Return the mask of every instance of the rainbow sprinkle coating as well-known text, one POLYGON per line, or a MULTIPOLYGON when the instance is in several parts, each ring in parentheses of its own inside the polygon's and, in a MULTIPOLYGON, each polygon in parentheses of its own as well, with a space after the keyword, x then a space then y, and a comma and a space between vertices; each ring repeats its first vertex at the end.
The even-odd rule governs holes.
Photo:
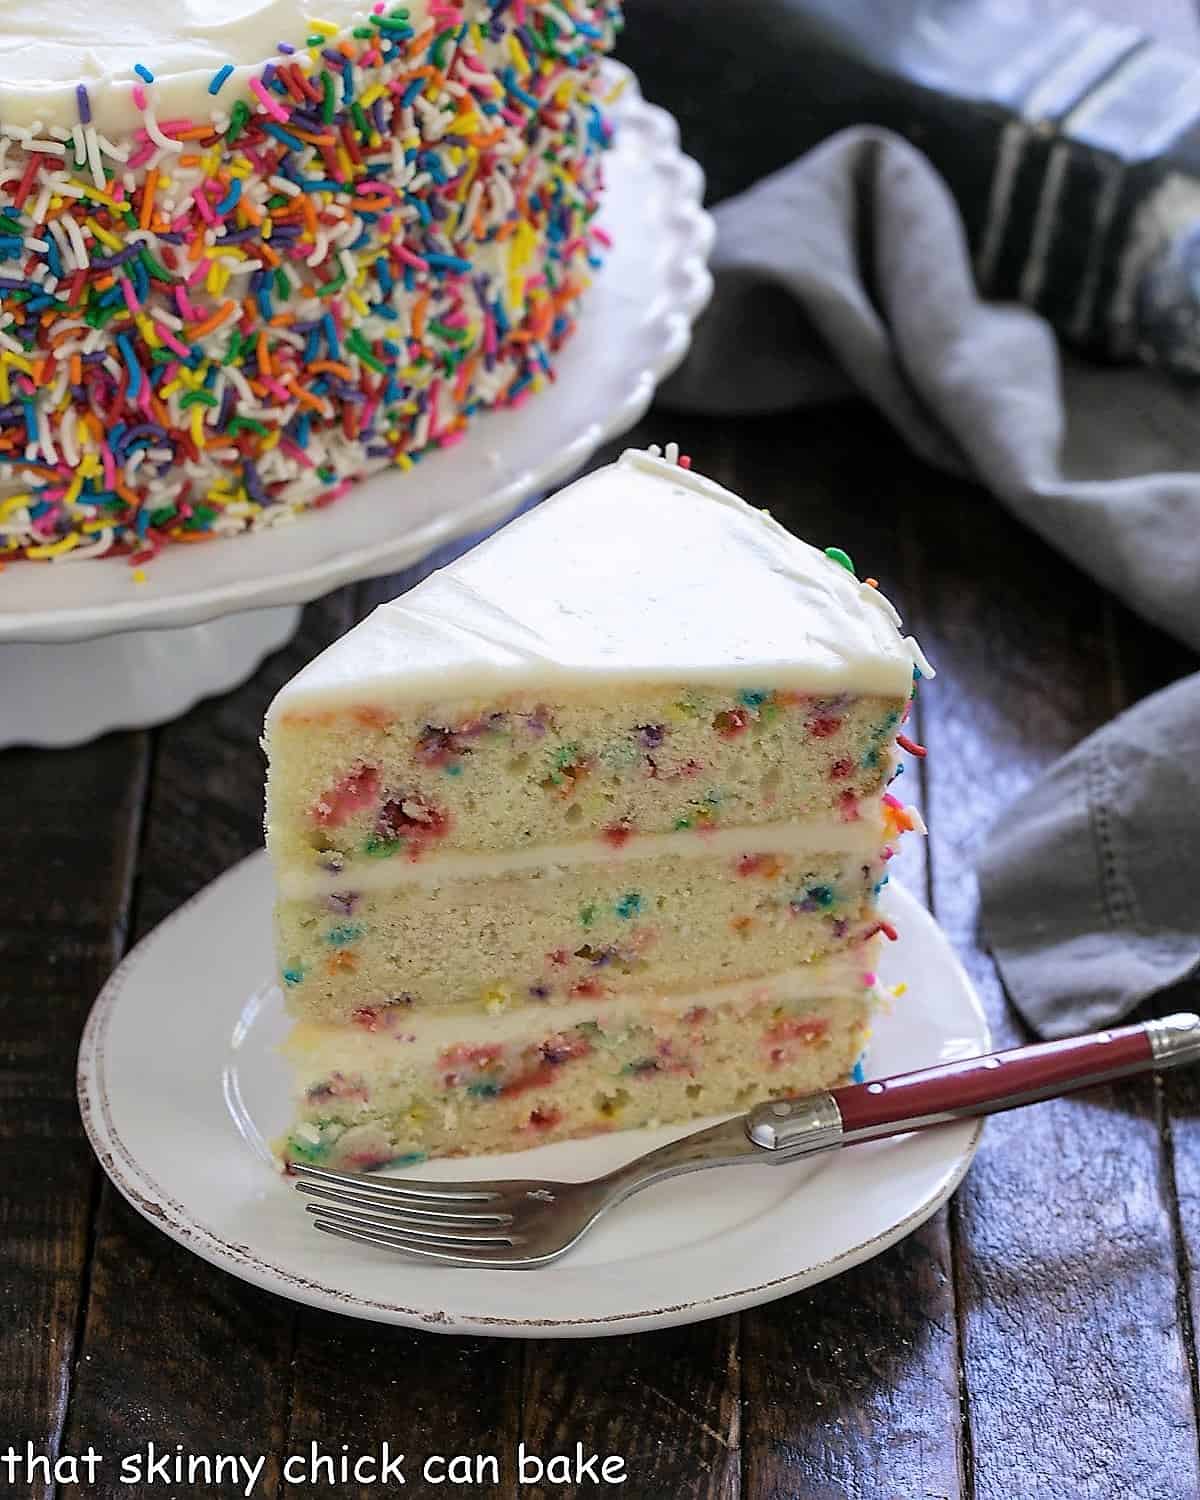
POLYGON ((233 99, 228 65, 211 79, 212 118, 157 120, 151 69, 138 65, 140 126, 116 142, 94 127, 86 87, 77 88, 79 124, 71 130, 0 126, 0 557, 73 560, 118 552, 140 564, 166 545, 271 526, 339 498, 357 475, 457 443, 477 408, 519 405, 553 376, 551 356, 572 330, 573 311, 606 238, 592 222, 602 184, 600 154, 611 136, 600 109, 598 63, 620 24, 615 0, 434 0, 419 31, 404 8, 377 5, 349 33, 317 21, 302 47, 281 42, 278 58, 248 80, 249 95, 233 99))

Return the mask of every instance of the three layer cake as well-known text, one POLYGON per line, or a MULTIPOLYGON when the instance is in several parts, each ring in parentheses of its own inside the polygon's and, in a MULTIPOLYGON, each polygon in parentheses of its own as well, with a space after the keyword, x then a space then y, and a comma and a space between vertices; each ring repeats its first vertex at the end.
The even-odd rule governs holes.
POLYGON ((277 931, 281 978, 296 1024, 286 1048, 296 1070, 297 1115, 283 1157, 352 1168, 490 1150, 742 1108, 760 1098, 822 1087, 850 1074, 867 1036, 878 944, 890 932, 875 905, 897 837, 921 820, 888 791, 914 683, 929 669, 887 600, 836 551, 818 552, 724 489, 653 453, 634 452, 576 483, 363 622, 285 686, 268 713, 268 844, 278 884, 277 931))
POLYGON ((592 222, 602 186, 599 156, 608 139, 598 67, 619 22, 615 0, 367 0, 209 0, 203 5, 126 0, 98 11, 8 0, 0 49, 0 555, 58 562, 120 552, 141 563, 166 545, 272 526, 337 499, 357 476, 457 442, 477 409, 521 403, 547 380, 604 239, 592 222))

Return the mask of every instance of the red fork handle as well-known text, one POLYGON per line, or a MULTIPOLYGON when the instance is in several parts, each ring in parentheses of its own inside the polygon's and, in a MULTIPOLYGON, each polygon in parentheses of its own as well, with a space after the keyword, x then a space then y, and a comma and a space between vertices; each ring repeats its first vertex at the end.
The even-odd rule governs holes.
POLYGON ((1182 1013, 1144 1023, 940 1064, 930 1068, 798 1098, 767 1101, 746 1115, 746 1132, 755 1144, 782 1155, 803 1154, 943 1123, 1007 1110, 1148 1070, 1200 1060, 1200 1016, 1182 1013))
POLYGON ((881 1127, 911 1129, 923 1122, 1002 1111, 1155 1067, 1150 1037, 1145 1025, 1132 1025, 1084 1036, 1030 1045, 982 1056, 964 1059, 897 1076, 832 1090, 847 1138, 861 1138, 881 1127))

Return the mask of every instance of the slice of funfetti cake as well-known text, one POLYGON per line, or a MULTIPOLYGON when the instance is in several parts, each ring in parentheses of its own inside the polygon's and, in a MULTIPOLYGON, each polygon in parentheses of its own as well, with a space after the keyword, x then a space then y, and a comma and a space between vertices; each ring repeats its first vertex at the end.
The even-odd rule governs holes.
POLYGON ((656 452, 631 451, 537 507, 349 632, 284 687, 268 713, 268 845, 276 876, 279 972, 295 1025, 286 1050, 296 1069, 296 1121, 280 1149, 283 1158, 357 1169, 442 1155, 504 1150, 572 1136, 741 1109, 764 1097, 822 1088, 849 1075, 867 1037, 878 942, 890 932, 875 905, 897 837, 921 819, 888 792, 915 682, 930 669, 889 603, 836 549, 816 550, 734 495, 656 452))

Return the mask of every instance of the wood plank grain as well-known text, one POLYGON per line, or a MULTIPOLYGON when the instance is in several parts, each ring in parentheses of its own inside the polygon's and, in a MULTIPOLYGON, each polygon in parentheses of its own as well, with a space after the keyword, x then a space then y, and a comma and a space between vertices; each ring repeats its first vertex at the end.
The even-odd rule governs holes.
MULTIPOLYGON (((82 748, 55 752, 23 750, 0 754, 0 826, 4 827, 6 880, 0 887, 0 1150, 5 1162, 5 1188, 0 1200, 0 1405, 8 1440, 53 1455, 60 1450, 88 1267, 90 1231, 99 1173, 83 1133, 75 1101, 75 1059, 79 1035, 92 1000, 118 957, 127 919, 147 765, 147 739, 141 734, 116 734, 82 748)), ((39 1479, 29 1492, 39 1497, 51 1492, 39 1479)))
MULTIPOLYGON (((226 1274, 174 1243, 133 1210, 107 1183, 98 1216, 89 1300, 64 1441, 65 1451, 82 1452, 90 1442, 107 1457, 106 1467, 89 1496, 162 1496, 164 1488, 150 1478, 145 1455, 182 1452, 200 1455, 264 1456, 267 1462, 254 1494, 269 1499, 278 1493, 279 1459, 286 1429, 288 1376, 293 1310, 289 1304, 226 1274), (125 1455, 143 1455, 142 1467, 130 1483, 122 1482, 119 1465, 125 1455)), ((177 1493, 202 1493, 185 1483, 177 1493)))
MULTIPOLYGON (((638 1500, 670 1496, 674 1500, 735 1500, 741 1492, 740 1412, 741 1374, 737 1316, 730 1316, 680 1328, 592 1341, 585 1347, 574 1341, 532 1341, 527 1348, 521 1438, 528 1451, 546 1460, 557 1454, 574 1458, 579 1443, 586 1455, 621 1457, 628 1477, 617 1492, 638 1500)), ((534 1484, 520 1491, 523 1500, 556 1500, 557 1496, 604 1492, 591 1485, 534 1484)))
MULTIPOLYGON (((109 1455, 140 1451, 149 1443, 201 1454, 264 1454, 269 1461, 255 1494, 270 1497, 278 1491, 279 1459, 286 1433, 294 1311, 290 1304, 234 1279, 185 1251, 140 1217, 106 1183, 97 1218, 91 1287, 65 1442, 83 1448, 89 1441, 109 1455)), ((226 696, 203 703, 156 734, 136 906, 135 936, 140 936, 233 862, 262 845, 263 760, 258 744, 264 711, 276 688, 349 623, 351 598, 345 591, 307 608, 298 637, 267 661, 250 682, 226 696)), ((92 1492, 96 1497, 162 1494, 147 1477, 125 1486, 114 1463, 92 1492)))
POLYGON ((959 1388, 953 1280, 944 1211, 882 1256, 808 1291, 743 1315, 745 1495, 756 1500, 779 1500, 800 1494, 807 1500, 877 1500, 882 1495, 950 1500, 964 1491, 959 1464, 959 1388))
MULTIPOLYGON (((96 1162, 82 1132, 73 1086, 75 1052, 88 1006, 112 967, 115 956, 108 944, 58 933, 49 958, 43 936, 0 934, 0 1149, 5 1159, 5 1183, 0 1202, 0 1402, 8 1437, 23 1451, 26 1440, 41 1454, 58 1452, 76 1351, 76 1336, 87 1271, 91 1222, 98 1188, 96 1162)), ((36 1495, 50 1493, 45 1485, 36 1486, 36 1495)))
MULTIPOLYGON (((1153 1082, 1147 1079, 1097 1090, 989 1121, 977 1161, 955 1201, 954 1233, 974 1488, 979 1500, 1059 1500, 1063 1495, 1174 1500, 1198 1490, 1196 1432, 1153 1082)), ((1041 769, 1121 706, 1106 637, 1104 595, 982 495, 935 483, 915 529, 913 623, 940 676, 925 697, 923 730, 929 750, 933 906, 983 996, 998 1045, 1024 1038, 980 942, 973 866, 991 825, 1041 769)))
MULTIPOLYGON (((1166 1160, 1163 1188, 1170 1202, 1175 1231, 1178 1272, 1178 1314, 1185 1341, 1192 1382, 1193 1409, 1200 1407, 1200 1392, 1197 1387, 1197 1311, 1200 1307, 1200 1069, 1192 1067, 1166 1073, 1159 1087, 1160 1123, 1166 1160)), ((1162 1014, 1179 1009, 1200 1011, 1200 982, 1195 977, 1155 1002, 1151 1009, 1162 1014)))
POLYGON ((37 931, 51 941, 59 932, 120 944, 128 911, 148 753, 148 737, 135 733, 113 733, 87 745, 64 750, 12 749, 0 753, 0 825, 3 829, 5 881, 0 882, 0 931, 37 931))
MULTIPOLYGON (((957 1497, 964 1491, 959 1442, 960 1393, 955 1301, 945 1212, 911 1237, 867 1265, 797 1296, 743 1314, 745 1493, 756 1497, 801 1494, 814 1500, 875 1500, 882 1495, 957 1497)), ((722 480, 816 546, 838 545, 850 553, 861 577, 873 576, 904 613, 909 614, 916 585, 899 539, 920 507, 928 476, 876 419, 856 404, 736 425, 727 458, 710 459, 705 440, 696 437, 698 467, 722 480)), ((927 874, 925 841, 909 837, 888 870, 924 899, 927 874)), ((906 758, 900 793, 923 805, 923 763, 906 758)))
MULTIPOLYGON (((423 1500, 461 1492, 445 1479, 455 1455, 470 1459, 470 1471, 484 1480, 473 1492, 501 1498, 517 1494, 515 1458, 520 1402, 520 1345, 504 1340, 454 1337, 363 1323, 301 1308, 298 1319, 287 1451, 303 1457, 315 1443, 319 1452, 382 1456, 387 1444, 392 1456, 403 1454, 404 1495, 423 1500), (477 1469, 476 1460, 496 1459, 497 1481, 486 1462, 477 1469), (426 1478, 425 1464, 435 1461, 426 1478)), ((380 1492, 368 1484, 339 1485, 323 1469, 314 1484, 296 1470, 286 1496, 357 1495, 369 1500, 380 1492)), ((398 1279, 406 1268, 397 1260, 398 1279)))

